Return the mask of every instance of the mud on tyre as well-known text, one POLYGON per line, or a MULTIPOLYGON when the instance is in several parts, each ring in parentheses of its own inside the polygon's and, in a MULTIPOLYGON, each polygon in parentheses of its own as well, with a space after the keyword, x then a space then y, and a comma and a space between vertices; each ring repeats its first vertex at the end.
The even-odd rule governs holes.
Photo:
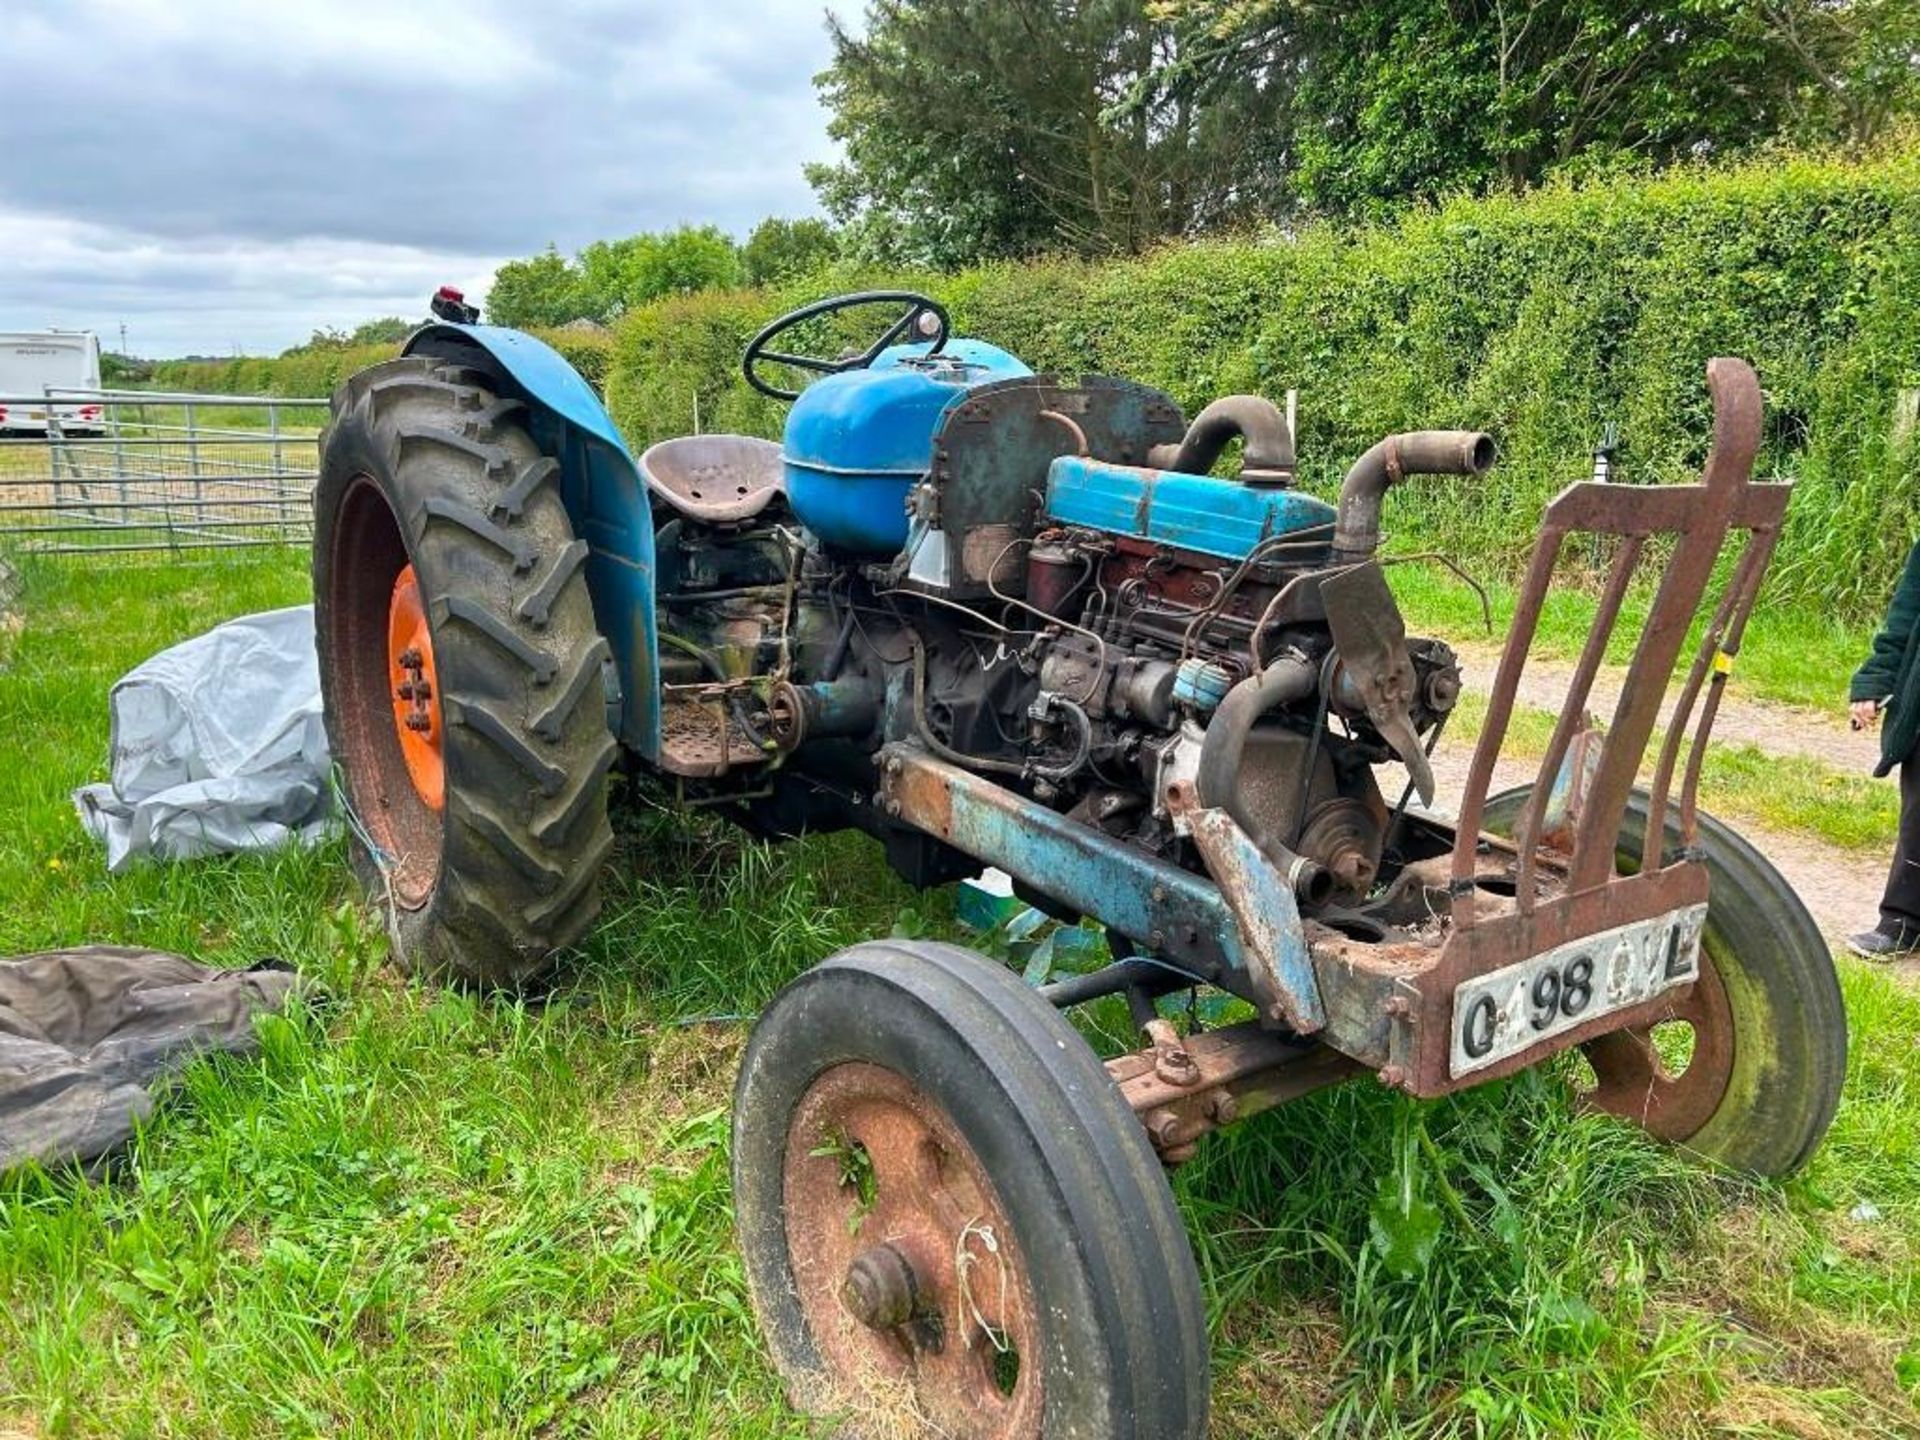
POLYGON ((559 491, 559 468, 529 438, 522 402, 497 396, 479 371, 410 357, 366 369, 337 390, 321 448, 313 555, 317 639, 328 737, 356 818, 355 861, 373 897, 390 906, 398 961, 409 971, 493 986, 518 986, 543 971, 552 952, 584 936, 597 911, 599 871, 612 843, 604 790, 616 749, 606 717, 606 641, 597 633, 584 573, 587 546, 574 536, 559 491))

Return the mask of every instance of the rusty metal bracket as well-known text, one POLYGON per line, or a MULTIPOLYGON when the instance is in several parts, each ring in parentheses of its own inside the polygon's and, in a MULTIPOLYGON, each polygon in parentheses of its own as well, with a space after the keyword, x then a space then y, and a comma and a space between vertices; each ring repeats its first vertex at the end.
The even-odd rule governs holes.
MULTIPOLYGON (((1653 535, 1676 537, 1605 736, 1573 834, 1568 889, 1576 894, 1612 881, 1616 841, 1635 778, 1663 704, 1667 683, 1729 531, 1745 530, 1750 536, 1717 605, 1669 722, 1654 780, 1647 836, 1651 870, 1660 868, 1673 769, 1703 683, 1711 688, 1693 738, 1680 798, 1682 846, 1694 844, 1698 770, 1722 689, 1783 521, 1791 484, 1752 482, 1751 469, 1760 442, 1762 406, 1758 377, 1744 361, 1723 357, 1711 360, 1706 376, 1714 404, 1714 440, 1699 485, 1635 486, 1590 481, 1572 485, 1550 504, 1519 598, 1463 796, 1453 865, 1454 878, 1468 877, 1494 765, 1510 722, 1517 689, 1563 542, 1574 532, 1608 534, 1620 540, 1612 568, 1516 837, 1522 865, 1518 895, 1523 914, 1531 910, 1533 860, 1553 782, 1584 719, 1586 703, 1630 583, 1653 535)), ((1456 929, 1473 926, 1472 897, 1454 915, 1456 929)))
POLYGON ((1130 1108, 1139 1116, 1163 1162, 1173 1166, 1192 1157, 1197 1140, 1209 1132, 1361 1073, 1361 1065, 1325 1046, 1306 1046, 1252 1022, 1187 1037, 1180 1046, 1190 1068, 1175 1081, 1165 1074, 1160 1043, 1105 1063, 1130 1108))
POLYGON ((1708 878, 1697 849, 1696 794, 1701 762, 1724 682, 1779 534, 1791 486, 1750 479, 1761 433, 1761 391, 1746 362, 1719 357, 1707 369, 1714 406, 1714 442, 1699 484, 1651 487, 1582 481, 1551 502, 1522 587, 1469 772, 1446 873, 1447 927, 1438 945, 1371 944, 1321 931, 1313 936, 1316 967, 1331 1010, 1327 1041, 1381 1068, 1382 1078, 1420 1096, 1440 1095, 1537 1063, 1543 1053, 1656 1020, 1686 992, 1675 991, 1556 1035, 1551 1043, 1455 1078, 1449 1069, 1453 996, 1460 983, 1576 940, 1705 902, 1708 878), (1481 825, 1493 772, 1513 714, 1519 682, 1564 542, 1580 532, 1614 536, 1618 542, 1598 610, 1510 849, 1512 866, 1492 873, 1481 825), (1617 874, 1617 844, 1633 787, 1688 632, 1730 532, 1748 532, 1669 718, 1654 774, 1643 864, 1637 875, 1617 874), (1614 712, 1603 732, 1588 729, 1586 703, 1633 578, 1661 535, 1673 541, 1614 712), (1682 746, 1689 747, 1678 798, 1679 846, 1665 844, 1674 774, 1682 746))

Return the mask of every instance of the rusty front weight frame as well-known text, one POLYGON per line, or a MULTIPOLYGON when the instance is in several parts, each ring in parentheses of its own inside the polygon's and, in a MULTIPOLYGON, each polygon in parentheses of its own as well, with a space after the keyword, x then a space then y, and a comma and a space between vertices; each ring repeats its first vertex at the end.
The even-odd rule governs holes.
POLYGON ((1545 1052, 1662 1018, 1675 993, 1606 1015, 1460 1078, 1449 1073, 1449 1029, 1454 990, 1464 981, 1579 939, 1706 901, 1708 875, 1697 845, 1696 791, 1711 725, 1757 592, 1777 540, 1791 486, 1750 479, 1761 431, 1761 392, 1752 368, 1738 359, 1716 358, 1706 371, 1714 408, 1713 445, 1699 484, 1645 487, 1595 482, 1574 483, 1550 504, 1519 597, 1463 795, 1447 876, 1451 927, 1431 963, 1415 962, 1403 946, 1338 945, 1328 960, 1347 980, 1370 980, 1387 1025, 1332 1025, 1328 1038, 1350 1052, 1385 1041, 1383 1079, 1420 1096, 1442 1094, 1534 1064, 1545 1052), (1565 539, 1578 532, 1613 535, 1619 543, 1594 621, 1513 840, 1511 865, 1496 888, 1488 885, 1488 841, 1481 833, 1488 791, 1547 591, 1565 539), (1550 794, 1583 726, 1587 700, 1632 577, 1656 535, 1676 537, 1609 725, 1591 736, 1600 754, 1557 833, 1545 832, 1550 794), (1728 533, 1749 532, 1671 712, 1652 777, 1642 866, 1635 875, 1616 874, 1618 843, 1631 793, 1678 658, 1728 533), (1678 847, 1667 842, 1674 776, 1683 744, 1688 748, 1677 801, 1678 847))

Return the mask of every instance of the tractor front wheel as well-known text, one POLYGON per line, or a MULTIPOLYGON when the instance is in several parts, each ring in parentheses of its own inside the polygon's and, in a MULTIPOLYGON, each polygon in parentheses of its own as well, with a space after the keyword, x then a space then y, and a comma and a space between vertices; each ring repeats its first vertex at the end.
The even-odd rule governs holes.
MULTIPOLYGON (((1735 1169, 1766 1176, 1784 1176, 1803 1166, 1816 1150, 1837 1109, 1845 1074, 1848 1039, 1846 1015, 1830 948, 1791 886, 1758 850, 1724 823, 1702 813, 1698 833, 1710 879, 1698 981, 1659 1025, 1604 1034, 1583 1047, 1596 1082, 1582 1097, 1585 1105, 1630 1119, 1657 1136, 1735 1169)), ((1636 792, 1628 805, 1617 847, 1620 870, 1638 871, 1647 815, 1646 796, 1636 792)), ((1523 786, 1488 799, 1484 821, 1489 832, 1509 833, 1530 790, 1523 786)), ((1680 843, 1678 827, 1668 824, 1667 845, 1680 843)))
POLYGON ((315 495, 314 580, 317 640, 328 736, 351 806, 357 868, 389 911, 398 962, 411 971, 488 986, 516 987, 541 972, 553 951, 583 936, 597 910, 599 870, 612 844, 604 790, 616 749, 606 721, 605 642, 597 632, 582 568, 587 546, 575 538, 558 490, 558 466, 536 448, 523 425, 524 405, 495 395, 476 371, 410 357, 363 370, 335 392, 315 495))
POLYGON ((736 1221, 752 1299, 773 1358, 803 1408, 853 1415, 855 1433, 944 1435, 960 1440, 1194 1440, 1204 1433, 1209 1383, 1205 1313, 1193 1257, 1165 1176, 1142 1127, 1085 1041, 1032 989, 992 960, 948 944, 886 940, 849 948, 792 983, 759 1018, 743 1059, 735 1095, 733 1165, 736 1221))

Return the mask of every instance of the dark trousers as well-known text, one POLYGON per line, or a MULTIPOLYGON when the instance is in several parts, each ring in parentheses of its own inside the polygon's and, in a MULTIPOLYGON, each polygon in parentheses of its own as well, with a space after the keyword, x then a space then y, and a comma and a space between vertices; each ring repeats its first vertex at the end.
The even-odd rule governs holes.
POLYGON ((1909 941, 1920 936, 1920 745, 1899 767, 1901 806, 1897 843, 1880 909, 1880 931, 1909 941))

